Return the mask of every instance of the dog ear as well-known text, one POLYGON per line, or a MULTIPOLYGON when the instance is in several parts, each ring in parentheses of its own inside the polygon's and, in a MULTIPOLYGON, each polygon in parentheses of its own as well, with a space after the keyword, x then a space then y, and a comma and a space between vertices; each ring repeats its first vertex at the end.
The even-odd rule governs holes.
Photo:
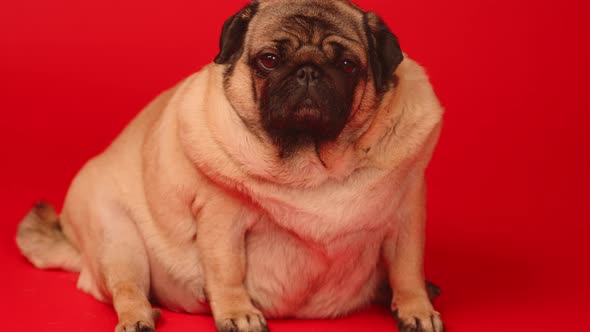
POLYGON ((364 26, 368 41, 369 55, 369 60, 372 71, 375 87, 377 92, 385 92, 389 87, 389 83, 394 80, 394 72, 403 59, 403 55, 399 43, 398 39, 389 29, 382 19, 372 12, 367 12, 364 16, 364 26))
POLYGON ((245 36, 248 29, 248 26, 256 11, 258 6, 258 1, 252 1, 251 3, 243 8, 237 13, 226 20, 223 26, 220 41, 220 51, 213 62, 219 64, 227 64, 233 62, 238 58, 242 51, 245 36))

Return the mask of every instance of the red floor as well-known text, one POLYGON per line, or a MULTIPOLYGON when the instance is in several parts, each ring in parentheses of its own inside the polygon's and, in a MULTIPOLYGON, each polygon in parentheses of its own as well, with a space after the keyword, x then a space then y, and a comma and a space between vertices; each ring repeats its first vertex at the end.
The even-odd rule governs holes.
MULTIPOLYGON (((590 331, 587 320, 590 268, 588 241, 590 233, 590 154, 589 49, 588 2, 582 0, 414 1, 390 1, 366 0, 359 3, 380 13, 400 38, 404 50, 427 67, 446 110, 446 124, 429 173, 429 221, 426 265, 428 277, 442 286, 444 293, 437 303, 450 332, 519 331, 590 331)), ((20 256, 14 245, 15 226, 34 200, 42 197, 61 205, 69 180, 86 159, 99 152, 143 105, 159 92, 214 58, 222 21, 241 6, 241 0, 212 2, 171 0, 166 2, 124 1, 24 0, 0 3, 0 150, 2 154, 0 178, 3 219, 0 223, 0 310, 5 331, 110 331, 116 325, 113 310, 75 289, 76 275, 55 271, 37 271, 20 256)), ((384 309, 374 308, 336 321, 271 321, 271 331, 395 331, 394 321, 384 309)), ((165 312, 158 331, 214 331, 211 318, 165 312)))

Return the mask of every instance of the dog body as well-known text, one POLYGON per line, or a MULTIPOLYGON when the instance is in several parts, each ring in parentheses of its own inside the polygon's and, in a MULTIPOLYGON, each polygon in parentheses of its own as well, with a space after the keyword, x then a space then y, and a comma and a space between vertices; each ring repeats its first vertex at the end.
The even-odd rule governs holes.
MULTIPOLYGON (((378 299, 378 289, 389 280, 395 294, 392 304, 403 328, 419 325, 425 331, 442 331, 442 324, 427 298, 422 267, 425 208, 424 174, 440 132, 442 110, 422 68, 407 57, 395 67, 395 79, 380 94, 375 72, 368 69, 354 79, 346 123, 317 116, 311 105, 322 101, 309 101, 286 121, 251 112, 269 88, 261 81, 274 79, 272 75, 252 75, 247 57, 249 50, 256 48, 249 39, 266 30, 253 20, 282 1, 262 1, 255 15, 250 7, 237 14, 256 28, 244 37, 244 48, 229 61, 222 51, 216 64, 211 64, 159 96, 134 119, 108 149, 85 165, 70 187, 60 219, 64 239, 54 230, 46 229, 44 239, 53 238, 51 257, 46 242, 32 241, 31 230, 40 230, 39 222, 57 223, 48 206, 40 205, 23 221, 17 240, 24 254, 38 267, 61 267, 80 272, 78 287, 103 301, 112 302, 119 316, 118 331, 153 329, 155 316, 147 299, 147 293, 167 308, 194 313, 213 313, 219 331, 265 331, 265 317, 321 318, 343 315, 378 299), (271 131, 279 125, 291 134, 284 137, 271 131)), ((363 12, 342 0, 332 4, 346 9, 361 26, 363 12)), ((370 68, 370 55, 354 58, 360 68, 370 68)), ((330 79, 342 75, 325 70, 330 79)), ((236 17, 223 30, 232 30, 236 17)), ((302 2, 325 5, 323 1, 298 1, 302 2)), ((333 86, 335 92, 349 88, 333 86)), ((367 46, 359 47, 361 55, 367 46)))

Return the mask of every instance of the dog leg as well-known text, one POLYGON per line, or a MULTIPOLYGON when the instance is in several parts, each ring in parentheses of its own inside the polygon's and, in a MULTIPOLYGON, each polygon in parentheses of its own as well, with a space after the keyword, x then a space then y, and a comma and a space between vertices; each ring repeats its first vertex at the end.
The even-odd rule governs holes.
MULTIPOLYGON (((435 311, 429 298, 429 293, 425 280, 423 268, 424 248, 424 237, 426 216, 425 205, 425 190, 424 179, 420 178, 416 184, 411 186, 405 199, 400 206, 399 221, 399 228, 395 234, 391 234, 385 241, 383 247, 383 253, 384 259, 387 264, 390 284, 393 290, 393 299, 391 303, 391 309, 398 322, 399 332, 442 332, 444 327, 439 313, 435 311)), ((434 289, 431 285, 430 293, 433 293, 434 289)))
POLYGON ((108 216, 102 216, 100 224, 102 228, 102 244, 98 250, 98 266, 102 283, 111 297, 113 305, 118 317, 118 323, 115 332, 155 332, 155 322, 160 315, 160 311, 152 308, 148 298, 150 286, 149 264, 147 254, 141 237, 134 223, 124 211, 111 211, 108 216))
POLYGON ((231 206, 229 205, 230 197, 222 197, 223 203, 219 204, 213 200, 209 201, 206 207, 201 210, 197 230, 197 244, 205 273, 207 294, 215 321, 216 327, 219 332, 261 332, 268 331, 265 319, 262 314, 253 304, 244 284, 246 270, 245 237, 248 221, 238 202, 231 206))

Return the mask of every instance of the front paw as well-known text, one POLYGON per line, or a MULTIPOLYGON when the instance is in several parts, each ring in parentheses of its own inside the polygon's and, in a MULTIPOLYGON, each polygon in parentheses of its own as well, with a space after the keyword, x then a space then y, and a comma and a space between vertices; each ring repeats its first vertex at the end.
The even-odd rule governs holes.
POLYGON ((152 323, 143 321, 132 321, 130 322, 120 322, 117 326, 115 330, 115 332, 155 332, 155 328, 152 323))
POLYGON ((229 311, 226 313, 218 315, 221 317, 215 317, 216 328, 218 332, 269 332, 266 321, 261 312, 255 309, 251 309, 249 310, 239 310, 229 311))
POLYGON ((395 301, 392 305, 392 312, 398 323, 398 328, 399 332, 444 332, 445 328, 439 313, 435 311, 431 304, 426 297, 422 298, 417 298, 400 301, 395 301))
POLYGON ((119 322, 115 329, 115 332, 155 332, 155 322, 157 322, 161 315, 161 310, 149 308, 149 311, 140 311, 136 308, 139 311, 122 312, 120 315, 119 322))

